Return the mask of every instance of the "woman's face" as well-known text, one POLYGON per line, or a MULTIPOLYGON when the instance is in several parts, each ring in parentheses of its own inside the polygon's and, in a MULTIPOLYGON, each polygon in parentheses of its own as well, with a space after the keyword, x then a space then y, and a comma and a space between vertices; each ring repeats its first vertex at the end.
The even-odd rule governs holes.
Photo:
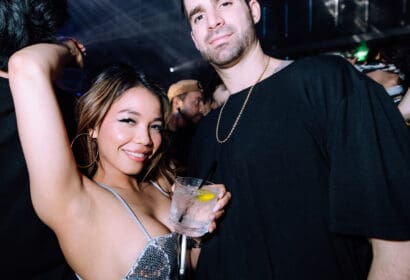
POLYGON ((93 137, 97 138, 100 162, 101 166, 105 173, 120 173, 130 175, 135 175, 139 173, 147 162, 156 152, 161 145, 162 137, 161 132, 163 128, 163 118, 159 99, 150 91, 144 87, 138 86, 125 91, 112 105, 102 122, 101 126, 93 132, 93 137))

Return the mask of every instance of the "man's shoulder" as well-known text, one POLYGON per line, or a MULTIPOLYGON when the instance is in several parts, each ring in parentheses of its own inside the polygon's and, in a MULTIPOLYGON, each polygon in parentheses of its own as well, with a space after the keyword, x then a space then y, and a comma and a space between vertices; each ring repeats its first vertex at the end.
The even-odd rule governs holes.
POLYGON ((337 55, 321 54, 322 55, 309 56, 301 58, 295 61, 297 66, 304 71, 309 70, 321 71, 326 70, 334 70, 348 68, 354 68, 347 60, 337 55))

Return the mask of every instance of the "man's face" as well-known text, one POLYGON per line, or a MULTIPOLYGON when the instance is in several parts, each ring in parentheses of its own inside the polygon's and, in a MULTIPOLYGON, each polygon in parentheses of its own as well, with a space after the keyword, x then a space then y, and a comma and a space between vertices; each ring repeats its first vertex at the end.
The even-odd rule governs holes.
POLYGON ((256 0, 251 0, 248 6, 244 0, 219 1, 215 0, 185 0, 185 8, 192 30, 191 35, 196 47, 200 52, 204 58, 214 65, 221 68, 228 67, 236 63, 256 40, 256 34, 254 25, 259 19, 259 13, 254 17, 250 11, 261 8, 256 0))
POLYGON ((203 96, 201 92, 197 91, 193 91, 187 93, 184 99, 179 101, 180 103, 179 107, 184 119, 191 122, 195 124, 199 122, 199 121, 203 116, 204 107, 203 96))

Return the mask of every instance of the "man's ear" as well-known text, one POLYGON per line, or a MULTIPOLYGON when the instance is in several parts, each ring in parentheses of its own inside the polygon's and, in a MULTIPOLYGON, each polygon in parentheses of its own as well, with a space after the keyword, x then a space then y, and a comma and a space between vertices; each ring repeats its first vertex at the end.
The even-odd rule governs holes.
POLYGON ((175 98, 175 107, 178 108, 182 108, 183 106, 184 101, 180 98, 177 96, 175 98))
POLYGON ((248 4, 249 5, 250 11, 254 24, 256 24, 260 21, 261 17, 261 8, 259 2, 256 0, 250 0, 248 4))
POLYGON ((191 37, 194 44, 197 50, 199 50, 199 48, 196 40, 194 36, 192 30, 191 33, 191 37))

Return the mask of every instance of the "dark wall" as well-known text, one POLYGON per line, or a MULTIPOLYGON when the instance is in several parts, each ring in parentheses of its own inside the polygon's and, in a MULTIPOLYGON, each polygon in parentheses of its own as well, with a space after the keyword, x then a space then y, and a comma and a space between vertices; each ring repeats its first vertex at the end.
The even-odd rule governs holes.
POLYGON ((358 44, 361 40, 368 41, 395 36, 409 35, 410 13, 410 1, 406 0, 328 0, 271 0, 269 1, 261 1, 262 8, 266 13, 259 28, 264 47, 267 51, 280 56, 297 55, 304 53, 327 51, 337 48, 346 48, 358 44))

